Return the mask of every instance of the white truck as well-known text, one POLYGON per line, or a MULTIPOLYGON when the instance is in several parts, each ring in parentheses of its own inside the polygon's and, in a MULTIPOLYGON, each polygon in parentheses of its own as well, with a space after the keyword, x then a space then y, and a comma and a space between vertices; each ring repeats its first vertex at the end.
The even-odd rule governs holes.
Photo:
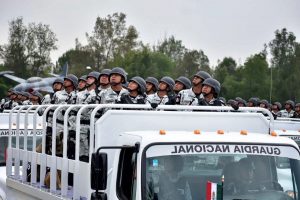
MULTIPOLYGON (((10 132, 6 164, 6 183, 7 199, 15 199, 16 192, 33 199, 140 199, 146 200, 171 199, 273 199, 299 199, 298 192, 300 188, 300 151, 296 143, 288 138, 278 137, 274 130, 274 121, 270 112, 260 108, 240 108, 240 112, 235 112, 229 107, 161 106, 153 108, 149 105, 53 105, 46 108, 43 116, 42 153, 19 146, 20 135, 17 129, 16 134, 16 145, 12 146, 11 123, 9 125, 10 132), (58 158, 55 154, 56 141, 52 140, 52 155, 46 155, 45 150, 46 113, 50 109, 55 109, 53 120, 53 139, 56 134, 56 116, 59 111, 65 109, 64 121, 63 156, 58 158), (83 162, 79 160, 80 140, 80 115, 88 109, 93 109, 90 120, 89 153, 89 162, 83 162), (77 109, 75 160, 67 158, 68 115, 73 109, 77 109), (50 171, 50 188, 45 187, 44 181, 47 169, 50 171), (31 179, 28 183, 26 169, 29 163, 31 167, 31 179), (68 177, 71 172, 74 176, 73 185, 68 184, 68 177), (252 111, 264 112, 270 116, 268 120, 263 114, 252 111), (99 110, 102 115, 99 119, 94 119, 99 110), (57 179, 61 179, 58 185, 57 179), (57 176, 58 170, 61 175, 57 176)), ((25 110, 30 109, 35 110, 33 118, 38 117, 37 111, 41 107, 18 107, 10 113, 11 117, 20 115, 19 109, 25 110)), ((36 131, 33 126, 33 147, 36 143, 36 131)), ((24 144, 26 144, 27 132, 25 129, 24 144)))
POLYGON ((277 118, 274 122, 274 128, 278 134, 278 135, 283 137, 287 137, 293 140, 300 146, 300 119, 294 118, 277 118))

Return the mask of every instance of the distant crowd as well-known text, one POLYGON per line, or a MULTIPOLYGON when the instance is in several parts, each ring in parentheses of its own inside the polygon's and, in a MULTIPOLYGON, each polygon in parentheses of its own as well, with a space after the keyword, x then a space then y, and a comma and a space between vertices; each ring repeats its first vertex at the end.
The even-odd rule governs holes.
POLYGON ((6 109, 11 109, 18 105, 34 105, 57 104, 109 104, 113 103, 130 104, 175 105, 184 105, 203 106, 207 105, 212 106, 231 106, 237 109, 240 107, 262 107, 270 110, 275 117, 300 118, 300 103, 296 103, 291 100, 287 100, 283 105, 279 102, 269 102, 265 99, 261 100, 256 97, 252 97, 247 101, 239 97, 226 101, 223 97, 219 97, 221 87, 220 83, 216 80, 208 73, 204 71, 200 71, 195 74, 191 81, 188 77, 180 76, 175 80, 168 76, 163 77, 159 80, 154 77, 148 77, 144 80, 142 77, 136 76, 127 81, 127 74, 123 68, 117 67, 111 69, 105 69, 100 72, 94 71, 77 79, 76 75, 70 74, 65 77, 59 77, 54 81, 52 86, 54 93, 48 94, 44 96, 38 91, 27 92, 23 91, 17 91, 13 89, 9 89, 7 93, 7 97, 1 100, 0 107, 0 112, 6 109))

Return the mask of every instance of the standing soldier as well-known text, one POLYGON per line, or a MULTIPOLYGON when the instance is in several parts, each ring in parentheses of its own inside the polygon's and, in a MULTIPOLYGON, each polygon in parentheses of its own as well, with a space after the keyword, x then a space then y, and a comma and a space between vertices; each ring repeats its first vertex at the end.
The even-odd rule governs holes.
POLYGON ((238 107, 245 107, 247 104, 247 102, 243 99, 240 97, 236 97, 235 100, 237 103, 238 107))
MULTIPOLYGON (((90 115, 93 109, 89 109, 82 113, 80 120, 81 127, 80 132, 80 160, 83 161, 88 162, 89 148, 89 143, 90 115)), ((91 72, 87 75, 86 88, 84 91, 78 92, 78 94, 76 100, 76 104, 95 104, 96 102, 96 94, 95 89, 96 89, 99 76, 99 72, 95 71, 91 72)), ((70 113, 73 115, 69 117, 70 128, 69 126, 68 145, 68 158, 73 159, 75 158, 75 150, 76 128, 76 113, 70 113)))
POLYGON ((294 115, 294 111, 293 109, 295 105, 295 103, 291 100, 287 100, 285 103, 285 109, 280 111, 281 118, 282 117, 288 118, 293 116, 294 115))
POLYGON ((274 118, 281 117, 281 115, 280 111, 282 107, 281 103, 279 102, 274 102, 272 105, 271 109, 271 113, 272 113, 274 118))
POLYGON ((205 79, 212 77, 207 72, 203 71, 199 71, 193 76, 192 85, 193 85, 192 88, 180 91, 176 98, 176 104, 185 105, 198 105, 198 100, 201 98, 203 98, 202 91, 202 84, 205 79))
POLYGON ((260 101, 259 107, 267 109, 269 108, 269 102, 265 99, 264 99, 260 101))
POLYGON ((34 105, 41 105, 42 99, 43 99, 43 95, 37 91, 33 91, 30 95, 30 100, 33 106, 34 105))
POLYGON ((53 104, 54 104, 54 97, 55 93, 62 90, 63 89, 63 85, 64 81, 62 77, 61 79, 60 77, 56 79, 55 80, 52 85, 53 91, 53 93, 45 95, 44 99, 42 101, 42 105, 53 104))
POLYGON ((102 91, 103 90, 108 89, 110 87, 110 83, 109 76, 111 72, 111 70, 109 69, 104 69, 100 72, 99 77, 99 81, 98 79, 99 85, 100 86, 96 89, 98 89, 98 93, 102 91))
POLYGON ((205 97, 199 100, 199 105, 214 106, 222 106, 222 102, 218 99, 217 99, 220 92, 221 87, 220 83, 216 80, 212 78, 206 78, 202 84, 203 85, 202 90, 202 94, 205 97))
POLYGON ((129 80, 128 89, 129 93, 123 93, 119 101, 117 101, 117 103, 124 104, 145 104, 145 100, 146 83, 144 79, 138 76, 136 76, 129 80))
POLYGON ((127 75, 127 74, 124 69, 119 67, 116 67, 112 69, 109 75, 109 79, 111 87, 101 91, 98 96, 99 96, 99 102, 102 104, 111 104, 115 103, 120 100, 121 95, 128 92, 123 86, 122 84, 126 83, 127 75))
POLYGON ((12 94, 13 89, 11 87, 7 92, 7 94, 5 98, 1 99, 0 106, 0 112, 3 112, 5 103, 9 102, 11 94, 12 94))
POLYGON ((260 99, 256 97, 251 97, 248 101, 247 106, 250 107, 258 107, 259 105, 260 99))
POLYGON ((27 92, 22 92, 23 99, 22 97, 23 104, 21 105, 32 105, 32 101, 31 103, 30 98, 31 94, 27 92))
POLYGON ((147 96, 147 102, 148 104, 152 104, 163 105, 168 104, 168 105, 172 104, 172 98, 173 88, 175 84, 174 80, 170 77, 166 76, 162 78, 161 78, 159 82, 158 89, 159 90, 155 93, 147 96))
POLYGON ((154 77, 147 77, 145 81, 146 81, 146 94, 148 95, 153 94, 157 92, 159 83, 157 79, 154 77))
POLYGON ((77 90, 78 92, 83 91, 86 89, 86 85, 87 77, 88 76, 85 75, 81 76, 78 80, 78 85, 77 90))
POLYGON ((175 80, 175 84, 173 89, 176 96, 177 94, 178 96, 178 93, 182 90, 190 89, 191 87, 191 82, 187 77, 181 76, 179 77, 175 80))
POLYGON ((295 106, 295 111, 292 117, 293 118, 300 118, 300 103, 297 103, 295 106))
POLYGON ((18 92, 14 90, 12 90, 10 94, 9 99, 8 101, 4 103, 3 107, 3 111, 5 109, 11 109, 16 106, 18 105, 17 100, 17 98, 18 92))

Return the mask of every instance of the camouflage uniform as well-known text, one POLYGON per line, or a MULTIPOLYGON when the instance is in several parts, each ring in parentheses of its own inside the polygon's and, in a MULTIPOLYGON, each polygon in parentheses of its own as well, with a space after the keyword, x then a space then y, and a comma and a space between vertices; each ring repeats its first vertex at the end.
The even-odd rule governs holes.
POLYGON ((99 99, 101 104, 112 104, 116 103, 116 102, 121 100, 122 93, 123 94, 124 94, 128 93, 127 89, 122 88, 120 92, 119 93, 119 94, 113 90, 112 89, 111 87, 105 90, 102 90, 99 94, 100 99, 99 99))
MULTIPOLYGON (((80 128, 80 155, 78 155, 82 158, 83 156, 88 159, 89 152, 89 142, 90 120, 91 114, 93 110, 94 109, 89 109, 82 112, 80 120, 81 125, 80 128)), ((75 158, 75 154, 76 124, 76 116, 77 112, 75 110, 69 118, 69 122, 70 126, 69 127, 68 148, 68 157, 71 158, 75 158)), ((87 89, 85 90, 77 93, 76 104, 95 104, 96 102, 96 94, 95 90, 88 91, 87 89)), ((86 161, 83 157, 84 162, 89 160, 87 159, 86 161)))
POLYGON ((190 89, 188 89, 180 91, 176 97, 176 104, 183 105, 190 105, 195 106, 193 105, 198 105, 198 100, 199 98, 203 98, 203 95, 201 94, 197 96, 196 95, 193 91, 191 87, 190 89))
POLYGON ((294 110, 292 110, 289 112, 285 109, 283 110, 282 110, 278 113, 278 117, 290 118, 293 117, 294 113, 294 110))
POLYGON ((169 101, 169 97, 166 95, 165 95, 161 98, 159 97, 157 93, 153 93, 155 94, 148 95, 146 99, 146 104, 153 104, 164 105, 168 103, 169 101))

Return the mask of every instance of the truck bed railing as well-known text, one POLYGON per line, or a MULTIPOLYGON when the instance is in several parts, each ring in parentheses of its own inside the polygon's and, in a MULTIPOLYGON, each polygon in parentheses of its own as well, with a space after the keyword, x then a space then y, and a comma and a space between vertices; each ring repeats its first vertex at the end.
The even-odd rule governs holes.
MULTIPOLYGON (((237 111, 230 107, 194 106, 158 106, 154 109, 149 105, 133 105, 111 104, 70 105, 66 104, 63 105, 47 105, 17 106, 10 111, 9 120, 9 142, 7 152, 7 175, 8 179, 18 180, 24 187, 35 187, 41 190, 45 190, 44 182, 46 173, 46 168, 50 167, 50 184, 49 193, 65 198, 81 199, 80 197, 88 197, 91 192, 82 187, 81 180, 82 171, 88 169, 85 173, 85 176, 89 176, 88 172, 92 154, 95 150, 94 144, 95 132, 95 124, 97 120, 96 116, 99 111, 105 111, 109 109, 126 110, 161 111, 165 110, 170 111, 200 111, 225 112, 239 112, 258 112, 266 114, 269 118, 269 131, 273 131, 274 120, 272 115, 268 110, 261 108, 254 108, 242 107, 237 111), (81 116, 86 109, 93 109, 90 116, 89 149, 89 163, 79 161, 80 143, 80 130, 81 126, 80 122, 81 116), (76 131, 75 160, 67 158, 68 132, 68 128, 69 114, 72 110, 77 111, 76 118, 76 131), (56 120, 59 113, 64 109, 65 111, 64 117, 63 146, 63 153, 62 157, 56 157, 56 130, 57 124, 56 120), (47 122, 46 117, 48 112, 54 109, 52 127, 52 155, 46 154, 46 126, 47 122), (42 110, 43 114, 42 154, 35 151, 36 144, 37 118, 42 110), (33 147, 32 151, 27 150, 28 121, 29 115, 33 117, 33 147), (19 125, 21 113, 25 113, 24 138, 24 149, 20 149, 19 141, 20 139, 20 127, 19 125), (16 145, 12 148, 12 118, 16 116, 16 145), (56 171, 61 169, 61 189, 57 189, 56 178, 57 180, 56 171), (68 185, 68 173, 74 173, 74 184, 71 189, 68 185), (27 184, 27 166, 30 162, 31 168, 31 181, 27 184), (40 166, 40 182, 37 181, 37 166, 40 166), (19 166, 22 162, 22 168, 19 166)), ((89 188, 89 183, 85 183, 85 187, 89 188)))

